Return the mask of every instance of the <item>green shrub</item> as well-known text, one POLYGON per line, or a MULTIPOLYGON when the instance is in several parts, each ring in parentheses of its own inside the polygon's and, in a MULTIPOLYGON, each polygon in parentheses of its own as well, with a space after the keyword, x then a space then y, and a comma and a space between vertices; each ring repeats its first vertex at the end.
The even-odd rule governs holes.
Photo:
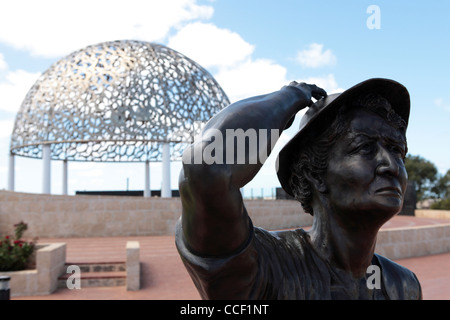
POLYGON ((21 222, 14 225, 15 229, 15 238, 13 239, 8 235, 0 239, 0 271, 13 271, 24 270, 27 266, 29 259, 33 253, 35 249, 35 244, 32 242, 26 242, 21 239, 23 234, 27 229, 27 224, 21 222))
POLYGON ((450 210, 450 198, 449 198, 442 200, 432 204, 430 207, 431 209, 444 210, 450 210))

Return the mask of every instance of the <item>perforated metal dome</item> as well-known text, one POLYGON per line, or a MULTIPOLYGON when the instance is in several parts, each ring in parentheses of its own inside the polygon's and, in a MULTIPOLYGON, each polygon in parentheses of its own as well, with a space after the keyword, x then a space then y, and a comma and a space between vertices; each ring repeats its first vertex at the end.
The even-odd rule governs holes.
POLYGON ((207 121, 222 108, 229 104, 227 96, 212 76, 198 64, 180 53, 162 45, 138 41, 127 40, 100 43, 75 52, 56 62, 40 77, 27 94, 17 115, 11 139, 11 154, 35 158, 42 158, 42 145, 51 144, 51 158, 55 160, 84 161, 108 161, 129 162, 160 161, 162 152, 160 146, 163 141, 172 143, 172 160, 179 159, 183 148, 198 131, 198 123, 207 121))

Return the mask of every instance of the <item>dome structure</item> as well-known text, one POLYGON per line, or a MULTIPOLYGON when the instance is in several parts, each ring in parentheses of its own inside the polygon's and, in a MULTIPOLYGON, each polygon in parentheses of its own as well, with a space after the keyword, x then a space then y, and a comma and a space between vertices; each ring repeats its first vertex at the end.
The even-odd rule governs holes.
POLYGON ((162 161, 164 193, 170 192, 167 186, 170 179, 170 161, 180 159, 183 149, 199 132, 201 125, 229 103, 229 99, 214 78, 196 62, 174 50, 159 44, 130 40, 99 43, 74 52, 56 62, 44 72, 28 92, 17 114, 11 137, 10 152, 9 189, 14 191, 14 156, 42 158, 44 163, 43 193, 50 193, 50 160, 64 160, 63 187, 67 195, 67 161, 126 162, 146 162, 146 193, 149 185, 148 179, 149 161, 162 161))
POLYGON ((176 144, 189 142, 198 130, 198 123, 207 121, 216 113, 229 103, 227 96, 212 76, 198 64, 182 54, 163 45, 138 41, 127 40, 99 43, 77 51, 58 61, 43 73, 27 94, 17 115, 11 139, 11 154, 34 158, 42 158, 43 145, 51 145, 51 160, 125 162, 161 161, 161 143, 172 143, 171 160, 179 159, 183 148, 176 144))

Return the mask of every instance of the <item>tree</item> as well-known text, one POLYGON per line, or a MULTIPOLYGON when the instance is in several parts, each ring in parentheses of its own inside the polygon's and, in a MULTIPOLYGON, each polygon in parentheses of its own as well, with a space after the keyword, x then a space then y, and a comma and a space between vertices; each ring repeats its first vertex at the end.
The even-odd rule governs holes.
POLYGON ((448 170, 447 173, 439 178, 436 183, 432 190, 438 197, 439 198, 443 199, 450 198, 450 170, 448 170))
POLYGON ((408 173, 408 179, 411 181, 415 181, 416 189, 416 195, 418 201, 428 198, 434 198, 438 197, 437 191, 438 191, 435 187, 438 180, 438 171, 435 165, 429 161, 421 157, 408 154, 405 159, 405 167, 408 173))
POLYGON ((450 198, 449 198, 442 200, 432 204, 430 208, 432 209, 439 210, 450 210, 450 198))

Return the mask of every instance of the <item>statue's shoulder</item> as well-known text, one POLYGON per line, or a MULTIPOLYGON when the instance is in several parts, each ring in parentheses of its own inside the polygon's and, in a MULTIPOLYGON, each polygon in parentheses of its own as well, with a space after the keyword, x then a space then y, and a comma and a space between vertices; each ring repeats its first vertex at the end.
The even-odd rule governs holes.
POLYGON ((305 251, 310 251, 309 236, 303 229, 296 229, 273 231, 269 231, 262 228, 254 227, 255 237, 258 241, 257 242, 276 248, 278 251, 285 249, 289 251, 291 250, 300 249, 301 252, 305 251))
POLYGON ((279 241, 292 241, 305 238, 308 236, 306 232, 302 229, 293 229, 270 231, 263 228, 258 227, 254 227, 255 234, 259 237, 278 240, 279 241))
POLYGON ((416 276, 412 271, 381 255, 375 254, 381 268, 383 285, 390 299, 397 300, 418 300, 422 299, 422 292, 420 283, 416 276))

